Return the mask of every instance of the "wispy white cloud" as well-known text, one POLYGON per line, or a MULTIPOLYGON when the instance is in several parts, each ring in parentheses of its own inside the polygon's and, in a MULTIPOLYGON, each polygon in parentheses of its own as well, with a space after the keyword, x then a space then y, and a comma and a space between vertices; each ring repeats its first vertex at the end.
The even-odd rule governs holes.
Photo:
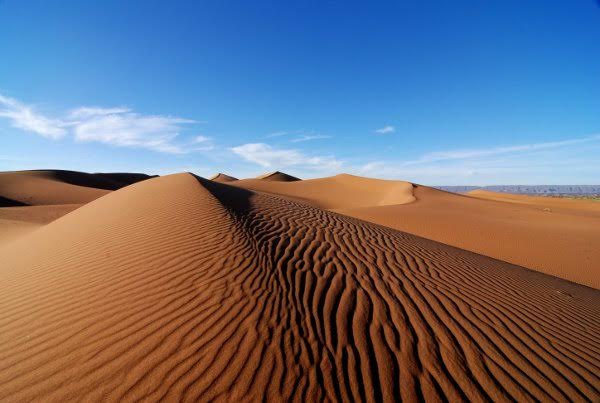
POLYGON ((127 147, 146 148, 154 151, 177 154, 212 149, 212 145, 205 136, 198 136, 192 141, 192 145, 175 141, 186 124, 197 123, 193 120, 170 116, 138 114, 129 108, 123 107, 104 108, 100 107, 81 107, 71 110, 63 116, 52 118, 41 114, 32 107, 14 99, 0 95, 0 117, 8 118, 13 127, 50 138, 57 139, 69 134, 78 142, 99 142, 116 146, 127 147), (197 146, 199 139, 203 139, 201 147, 197 146))
POLYGON ((155 115, 141 115, 124 108, 81 108, 71 112, 71 116, 80 116, 82 120, 72 121, 75 140, 84 142, 95 141, 118 146, 146 148, 156 151, 170 153, 183 153, 187 151, 180 145, 176 144, 172 141, 178 136, 182 124, 191 123, 195 121, 174 117, 155 115))
POLYGON ((289 140, 293 143, 304 142, 313 140, 324 139, 328 139, 332 137, 333 136, 325 135, 303 135, 298 137, 291 140, 289 140))
POLYGON ((211 139, 208 137, 203 135, 199 135, 195 137, 193 141, 195 143, 206 143, 210 141, 211 139))
POLYGON ((395 132, 395 127, 390 125, 388 125, 374 131, 377 133, 380 134, 386 134, 395 132))
POLYGON ((65 128, 66 124, 62 120, 49 118, 38 112, 31 106, 26 105, 12 98, 0 95, 0 117, 9 119, 12 126, 18 129, 37 134, 48 138, 57 139, 64 136, 68 132, 65 128))
POLYGON ((314 169, 328 172, 338 170, 342 167, 342 162, 331 156, 311 156, 295 149, 286 149, 276 148, 264 143, 249 143, 234 147, 230 150, 245 160, 259 165, 266 168, 283 168, 292 166, 307 169, 314 169))
POLYGON ((480 185, 499 184, 536 184, 597 183, 600 179, 600 157, 600 134, 584 137, 559 141, 492 147, 485 149, 470 149, 439 151, 427 153, 416 159, 401 161, 392 161, 382 160, 369 162, 355 168, 355 172, 363 175, 407 180, 427 184, 455 184, 459 185, 474 184, 480 185))
POLYGON ((439 151, 428 153, 415 160, 405 162, 404 165, 410 165, 449 160, 456 160, 476 158, 504 154, 528 152, 547 149, 558 148, 587 142, 600 140, 600 135, 594 135, 586 137, 552 142, 545 142, 498 147, 494 147, 483 149, 467 149, 457 150, 439 151))
POLYGON ((202 135, 198 135, 192 140, 191 145, 191 150, 196 151, 209 151, 215 149, 212 138, 202 135))

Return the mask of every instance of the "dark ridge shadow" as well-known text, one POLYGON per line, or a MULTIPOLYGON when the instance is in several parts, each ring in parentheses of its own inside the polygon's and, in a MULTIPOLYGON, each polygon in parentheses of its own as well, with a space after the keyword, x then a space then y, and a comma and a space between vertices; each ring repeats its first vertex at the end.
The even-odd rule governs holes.
POLYGON ((251 206, 250 199, 254 193, 248 190, 229 185, 222 183, 212 181, 198 176, 192 173, 190 173, 200 184, 202 186, 210 192, 228 211, 235 216, 246 216, 251 210, 251 206))
POLYGON ((261 180, 270 181, 289 182, 300 181, 301 179, 288 174, 284 173, 280 171, 276 171, 269 174, 260 178, 261 180))
POLYGON ((94 173, 93 175, 97 176, 114 181, 123 186, 127 186, 145 180, 153 178, 158 177, 158 175, 149 175, 141 173, 123 173, 120 172, 116 173, 94 173))
POLYGON ((18 207, 29 206, 28 204, 18 201, 7 198, 0 196, 0 208, 3 207, 18 207))
POLYGON ((34 170, 30 172, 41 172, 46 173, 49 177, 59 181, 78 186, 109 190, 117 190, 128 185, 150 178, 150 176, 143 174, 131 173, 106 173, 92 174, 83 172, 64 170, 34 170))

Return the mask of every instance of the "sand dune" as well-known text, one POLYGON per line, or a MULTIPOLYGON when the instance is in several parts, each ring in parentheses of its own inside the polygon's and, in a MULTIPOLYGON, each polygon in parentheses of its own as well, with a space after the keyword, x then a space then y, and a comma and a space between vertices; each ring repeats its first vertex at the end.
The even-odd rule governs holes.
POLYGON ((68 204, 64 205, 30 206, 10 207, 6 207, 0 208, 0 244, 11 241, 57 219, 81 206, 81 204, 68 204))
POLYGON ((274 171, 257 177, 256 179, 259 179, 267 181, 292 182, 295 181, 300 181, 300 179, 291 175, 278 171, 274 171))
POLYGON ((0 172, 0 243, 6 243, 32 231, 52 221, 90 201, 94 200, 112 191, 151 177, 147 175, 135 173, 98 173, 92 174, 81 172, 58 170, 35 170, 30 171, 0 172))
POLYGON ((0 272, 0 400, 23 401, 106 400, 286 400, 299 401, 334 400, 567 401, 600 400, 600 291, 428 240, 286 199, 180 174, 148 180, 108 194, 0 249, 0 272))
POLYGON ((519 194, 504 193, 481 190, 475 190, 467 193, 470 196, 481 199, 508 202, 522 205, 526 205, 548 210, 553 211, 553 210, 575 214, 583 211, 586 216, 588 212, 600 212, 600 203, 596 201, 581 199, 574 199, 558 197, 538 196, 534 196, 519 194))
POLYGON ((224 183, 229 182, 236 181, 239 179, 222 173, 219 173, 214 176, 209 179, 216 182, 219 182, 224 183))
POLYGON ((549 274, 595 288, 600 288, 600 276, 598 271, 600 259, 600 203, 573 200, 475 192, 476 197, 463 196, 423 186, 413 186, 409 182, 388 181, 345 175, 339 175, 334 177, 281 184, 251 180, 244 180, 234 183, 237 186, 278 195, 400 230, 549 274))
POLYGON ((414 199, 411 183, 402 181, 392 181, 364 178, 346 174, 323 178, 290 182, 272 182, 254 179, 245 179, 231 184, 240 187, 275 194, 299 201, 303 201, 320 208, 329 209, 347 208, 411 203, 414 199))
POLYGON ((25 205, 83 204, 109 193, 109 191, 118 189, 141 180, 149 178, 146 174, 106 174, 102 173, 92 174, 80 172, 57 170, 38 170, 31 171, 0 172, 0 197, 25 205))

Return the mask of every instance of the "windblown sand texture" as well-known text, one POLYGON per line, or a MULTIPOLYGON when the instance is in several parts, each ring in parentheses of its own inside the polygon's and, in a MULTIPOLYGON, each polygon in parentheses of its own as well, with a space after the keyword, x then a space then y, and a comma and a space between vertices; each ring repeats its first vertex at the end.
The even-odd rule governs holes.
POLYGON ((32 171, 0 172, 0 245, 32 231, 64 215, 89 202, 118 189, 136 182, 150 178, 148 175, 132 173, 98 173, 92 174, 80 172, 57 170, 36 170, 32 171))
POLYGON ((600 397, 600 291, 382 226, 372 224, 289 199, 204 180, 185 173, 142 181, 97 199, 0 249, 0 401, 222 400, 361 401, 439 401, 598 401, 600 397))
POLYGON ((239 179, 222 173, 219 173, 209 179, 216 182, 224 183, 236 181, 239 179))
POLYGON ((600 202, 586 201, 475 192, 473 196, 454 194, 431 188, 400 181, 386 181, 343 174, 338 176, 287 183, 278 183, 254 180, 240 180, 233 185, 281 196, 403 231, 505 261, 592 287, 600 289, 600 202))

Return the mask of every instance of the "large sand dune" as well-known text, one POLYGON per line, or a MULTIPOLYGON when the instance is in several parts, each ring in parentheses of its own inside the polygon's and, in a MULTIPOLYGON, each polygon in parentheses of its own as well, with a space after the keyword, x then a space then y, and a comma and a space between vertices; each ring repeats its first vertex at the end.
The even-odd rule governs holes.
POLYGON ((314 206, 325 209, 334 209, 409 203, 415 200, 413 194, 413 186, 410 182, 372 179, 345 174, 341 174, 333 177, 287 182, 266 181, 261 179, 244 179, 231 184, 240 187, 285 196, 295 200, 307 202, 314 206))
POLYGON ((317 207, 328 209, 350 216, 376 223, 509 262, 596 288, 600 288, 600 203, 588 201, 570 200, 477 192, 472 197, 450 193, 428 187, 413 185, 407 182, 378 180, 347 175, 339 175, 333 177, 289 183, 281 183, 246 180, 235 182, 237 186, 287 197, 294 200, 301 200, 317 207))
POLYGON ((210 180, 217 182, 225 183, 230 182, 236 181, 239 179, 226 174, 220 173, 219 173, 210 178, 210 180))
POLYGON ((596 290, 476 254, 290 200, 180 174, 145 181, 110 193, 0 249, 0 401, 120 400, 283 400, 302 401, 329 400, 572 401, 600 400, 600 292, 596 290))
POLYGON ((149 178, 149 176, 143 174, 115 173, 111 174, 99 173, 93 174, 80 172, 59 170, 34 170, 31 171, 0 172, 0 198, 8 200, 14 203, 24 205, 80 204, 89 202, 108 193, 109 191, 118 189, 133 183, 149 178))

